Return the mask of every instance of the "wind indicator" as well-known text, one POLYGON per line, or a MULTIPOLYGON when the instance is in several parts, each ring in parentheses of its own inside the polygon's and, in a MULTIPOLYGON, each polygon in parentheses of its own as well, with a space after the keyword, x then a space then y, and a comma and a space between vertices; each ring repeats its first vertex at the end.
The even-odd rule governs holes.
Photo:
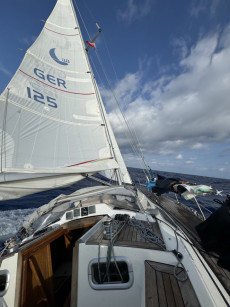
POLYGON ((99 23, 96 23, 97 29, 98 27, 98 32, 94 37, 91 42, 87 41, 86 42, 88 45, 86 48, 87 53, 90 48, 91 47, 95 48, 96 47, 95 43, 94 43, 97 38, 100 34, 101 33, 101 29, 99 25, 97 24, 99 23))

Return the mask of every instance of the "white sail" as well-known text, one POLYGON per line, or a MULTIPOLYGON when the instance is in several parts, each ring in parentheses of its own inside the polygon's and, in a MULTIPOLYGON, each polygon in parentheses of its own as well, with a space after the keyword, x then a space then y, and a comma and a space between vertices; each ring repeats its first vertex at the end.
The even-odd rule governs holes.
MULTIPOLYGON (((102 102, 102 100, 99 90, 98 93, 105 119, 110 141, 112 145, 112 148, 113 154, 115 158, 119 165, 119 172, 118 176, 122 177, 120 179, 122 182, 132 184, 132 180, 127 169, 122 156, 116 140, 112 129, 107 115, 105 110, 104 105, 102 102)), ((101 172, 103 176, 107 177, 108 179, 116 181, 117 179, 117 175, 114 170, 108 169, 102 172, 101 172)))
MULTIPOLYGON (((0 127, 1 135, 0 140, 1 156, 0 191, 2 200, 11 197, 6 191, 10 189, 17 189, 17 197, 52 188, 62 185, 70 184, 83 178, 81 174, 90 174, 100 171, 120 168, 111 149, 106 129, 105 120, 99 105, 97 89, 87 58, 84 45, 71 0, 58 0, 40 35, 34 43, 28 50, 19 68, 5 90, 0 97, 0 127), (27 180, 29 184, 21 188, 20 180, 27 180)), ((127 181, 123 177, 121 181, 127 181)))

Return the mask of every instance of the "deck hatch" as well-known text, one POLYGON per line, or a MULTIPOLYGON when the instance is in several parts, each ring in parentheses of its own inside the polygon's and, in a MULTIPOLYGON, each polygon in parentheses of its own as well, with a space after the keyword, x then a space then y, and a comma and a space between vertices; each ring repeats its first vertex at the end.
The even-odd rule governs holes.
POLYGON ((100 262, 98 262, 98 257, 90 261, 88 269, 89 277, 89 283, 92 288, 96 290, 104 290, 127 289, 131 287, 133 283, 133 273, 132 266, 129 260, 125 257, 119 256, 121 257, 111 258, 108 270, 107 265, 107 258, 100 258, 100 262))
MULTIPOLYGON (((181 307, 189 306, 200 307, 200 304, 197 297, 189 278, 185 281, 181 281, 176 278, 174 274, 174 266, 149 260, 145 260, 145 307, 160 306, 170 307, 174 306, 181 307)), ((184 277, 184 268, 178 267, 177 277, 184 277)))

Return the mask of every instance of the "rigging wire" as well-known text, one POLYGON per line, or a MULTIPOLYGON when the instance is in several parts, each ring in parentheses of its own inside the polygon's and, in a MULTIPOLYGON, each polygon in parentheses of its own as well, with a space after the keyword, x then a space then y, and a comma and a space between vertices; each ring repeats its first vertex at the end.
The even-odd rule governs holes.
POLYGON ((111 65, 114 73, 115 78, 117 82, 119 81, 118 78, 114 65, 112 59, 111 55, 109 51, 108 45, 107 45, 104 33, 102 33, 103 42, 104 42, 108 56, 110 60, 111 65))
MULTIPOLYGON (((95 50, 96 56, 100 65, 106 80, 111 92, 112 92, 114 99, 119 109, 125 123, 128 131, 131 137, 133 146, 135 148, 135 152, 133 153, 138 153, 138 154, 142 161, 144 167, 143 171, 144 171, 146 177, 148 178, 148 174, 150 178, 150 171, 149 173, 148 167, 144 159, 144 157, 140 147, 140 143, 136 134, 131 128, 126 118, 123 110, 122 109, 114 89, 111 82, 108 77, 107 73, 100 57, 96 49, 95 50), (138 144, 139 146, 135 145, 138 144)), ((85 30, 90 40, 92 40, 90 35, 83 18, 76 2, 76 0, 74 0, 75 5, 82 22, 85 30)))
POLYGON ((201 207, 205 210, 211 214, 213 213, 213 212, 204 206, 200 204, 199 203, 200 207, 201 207))
POLYGON ((133 145, 136 149, 136 150, 139 154, 139 155, 142 160, 144 166, 148 173, 148 167, 145 161, 142 153, 140 148, 137 145, 136 147, 135 140, 138 145, 139 143, 136 134, 133 132, 125 116, 124 112, 121 107, 116 94, 110 81, 106 72, 103 64, 99 55, 97 51, 95 50, 98 60, 101 66, 103 72, 105 76, 107 82, 113 95, 118 107, 120 111, 124 121, 126 125, 130 135, 133 140, 133 145))
MULTIPOLYGON (((118 82, 119 81, 117 75, 115 68, 113 64, 112 58, 110 53, 109 50, 108 46, 106 42, 105 36, 102 32, 102 36, 104 44, 105 45, 109 60, 110 60, 111 66, 112 66, 116 81, 118 82)), ((138 148, 140 153, 142 154, 142 152, 140 148, 139 149, 140 145, 141 147, 139 139, 134 128, 132 127, 130 127, 131 131, 134 133, 136 141, 137 141, 137 145, 136 146, 134 146, 138 148)), ((128 109, 128 105, 125 100, 123 101, 125 109, 128 109)), ((140 156, 140 155, 137 150, 132 150, 137 154, 135 155, 140 156)), ((148 168, 146 164, 144 164, 145 167, 148 170, 148 168)), ((145 169, 144 170, 145 176, 147 176, 145 172, 145 169)), ((150 175, 149 172, 146 173, 149 175, 150 175)), ((127 138, 129 139, 128 136, 127 138)), ((144 157, 143 158, 144 160, 144 157)), ((144 161, 145 163, 145 160, 144 161)))
MULTIPOLYGON (((145 162, 144 157, 142 153, 140 142, 134 128, 131 128, 130 123, 128 122, 118 99, 115 91, 110 80, 102 62, 98 52, 95 50, 96 51, 96 55, 101 66, 108 85, 109 85, 111 91, 114 97, 114 99, 119 109, 128 130, 130 135, 133 140, 133 144, 131 147, 135 149, 133 149, 134 153, 142 159, 144 167, 144 169, 145 176, 150 175, 147 164, 145 162), (145 171, 146 169, 147 171, 146 173, 145 171)), ((109 59, 110 59, 111 65, 113 68, 116 79, 118 81, 117 75, 111 58, 107 43, 106 43, 104 35, 103 34, 103 39, 105 44, 109 59)), ((126 109, 128 109, 128 105, 127 105, 126 101, 124 101, 124 105, 126 109)))
MULTIPOLYGON (((194 209, 186 206, 186 208, 188 208, 192 210, 194 214, 201 216, 202 216, 204 220, 206 219, 204 215, 203 210, 200 208, 202 208, 211 214, 214 213, 207 208, 199 203, 198 202, 197 199, 195 197, 194 195, 194 197, 196 204, 198 203, 198 206, 197 204, 198 208, 199 208, 202 215, 199 215, 199 212, 198 214, 197 210, 194 209)), ((177 204, 181 204, 180 201, 179 201, 177 196, 175 192, 174 194, 176 199, 177 204)), ((183 202, 182 204, 184 205, 183 202)))
POLYGON ((196 204, 199 209, 202 216, 203 220, 207 220, 206 219, 202 210, 199 203, 198 202, 194 194, 194 199, 196 204))
MULTIPOLYGON (((92 64, 93 68, 97 75, 103 87, 104 88, 105 88, 104 84, 98 71, 91 57, 89 55, 90 63, 92 64)), ((133 151, 137 156, 139 156, 139 154, 136 149, 136 148, 130 140, 129 136, 128 135, 126 130, 125 129, 125 133, 128 140, 129 144, 133 151)), ((114 111, 116 112, 116 115, 118 119, 119 120, 121 125, 124 126, 124 121, 122 121, 122 120, 117 112, 118 111, 114 111)), ((140 162, 139 158, 138 157, 138 162, 140 163, 141 168, 143 167, 140 162)), ((144 171, 144 172, 146 176, 145 169, 144 171)))
MULTIPOLYGON (((133 151, 137 156, 141 156, 140 155, 138 151, 138 148, 135 144, 135 142, 131 142, 131 141, 125 130, 125 132, 126 136, 133 151)), ((94 68, 97 74, 99 79, 103 86, 105 88, 104 84, 96 67, 91 57, 88 58, 91 60, 92 65, 94 68)), ((123 124, 124 126, 124 120, 127 128, 128 127, 128 123, 123 113, 123 120, 124 118, 123 122, 117 112, 116 114, 122 126, 123 124)), ((120 112, 121 113, 122 113, 121 108, 118 103, 118 105, 120 112)), ((147 176, 145 169, 144 170, 145 176, 147 176)), ((132 136, 131 134, 132 139, 136 139, 132 136)), ((142 167, 144 166, 140 164, 141 168, 142 167)), ((138 162, 140 163, 139 159, 138 162)), ((130 131, 132 131, 131 128, 130 131)), ((146 165, 145 165, 146 167, 148 166, 146 165)), ((102 62, 101 63, 103 66, 102 62)), ((113 95, 114 97, 114 92, 113 95)))
POLYGON ((89 7, 86 3, 86 1, 82 1, 82 2, 87 10, 93 21, 94 20, 96 23, 96 19, 89 7))

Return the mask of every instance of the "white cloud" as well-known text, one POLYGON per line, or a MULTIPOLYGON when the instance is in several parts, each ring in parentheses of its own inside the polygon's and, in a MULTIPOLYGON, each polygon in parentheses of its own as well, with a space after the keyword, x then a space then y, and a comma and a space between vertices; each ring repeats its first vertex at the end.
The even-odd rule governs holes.
POLYGON ((137 0, 128 0, 126 9, 122 11, 118 11, 118 18, 124 21, 129 24, 135 20, 141 19, 147 15, 150 12, 151 8, 151 2, 150 0, 146 0, 137 4, 137 0))
POLYGON ((230 30, 230 23, 223 31, 223 32, 220 38, 220 42, 219 43, 221 48, 224 48, 230 46, 230 34, 229 36, 230 30))
POLYGON ((182 154, 178 154, 176 157, 176 159, 180 159, 178 160, 183 159, 183 155, 182 154))
POLYGON ((196 143, 191 145, 191 149, 200 149, 204 147, 204 145, 200 143, 196 143))
POLYGON ((205 11, 205 6, 204 1, 200 0, 202 1, 197 1, 193 0, 192 3, 190 11, 190 15, 194 17, 198 17, 198 16, 201 12, 205 11))
POLYGON ((30 46, 35 41, 37 37, 33 35, 34 36, 29 37, 25 37, 21 39, 21 40, 24 45, 28 45, 26 47, 30 46))
MULTIPOLYGON (((137 134, 144 152, 151 154, 172 155, 179 151, 187 150, 202 150, 208 144, 216 144, 230 141, 230 112, 225 111, 229 109, 229 95, 230 73, 229 69, 230 61, 230 48, 229 44, 223 45, 220 51, 216 52, 218 44, 222 38, 219 33, 212 33, 201 39, 189 50, 188 55, 181 59, 178 64, 181 71, 177 76, 164 73, 158 80, 143 82, 144 71, 140 70, 132 74, 128 74, 117 84, 115 89, 121 101, 127 104, 124 110, 128 122, 132 124, 137 134)), ((120 123, 113 110, 109 116, 121 146, 125 149, 129 145, 125 136, 124 127, 120 123)), ((224 30, 223 35, 230 34, 230 26, 224 30)), ((104 91, 104 95, 105 93, 108 99, 108 93, 104 91)))
POLYGON ((189 164, 193 164, 195 162, 191 160, 188 160, 184 163, 189 164))
POLYGON ((182 58, 186 58, 184 57, 187 56, 188 52, 188 49, 187 44, 184 38, 182 37, 178 38, 173 38, 171 42, 171 44, 174 48, 174 53, 176 54, 180 54, 178 55, 182 58))
POLYGON ((0 63, 0 71, 4 74, 8 76, 12 76, 12 73, 8 70, 0 63))
POLYGON ((202 13, 209 12, 211 17, 214 16, 218 5, 222 2, 228 1, 226 0, 193 0, 191 4, 190 13, 191 16, 196 18, 202 13))

